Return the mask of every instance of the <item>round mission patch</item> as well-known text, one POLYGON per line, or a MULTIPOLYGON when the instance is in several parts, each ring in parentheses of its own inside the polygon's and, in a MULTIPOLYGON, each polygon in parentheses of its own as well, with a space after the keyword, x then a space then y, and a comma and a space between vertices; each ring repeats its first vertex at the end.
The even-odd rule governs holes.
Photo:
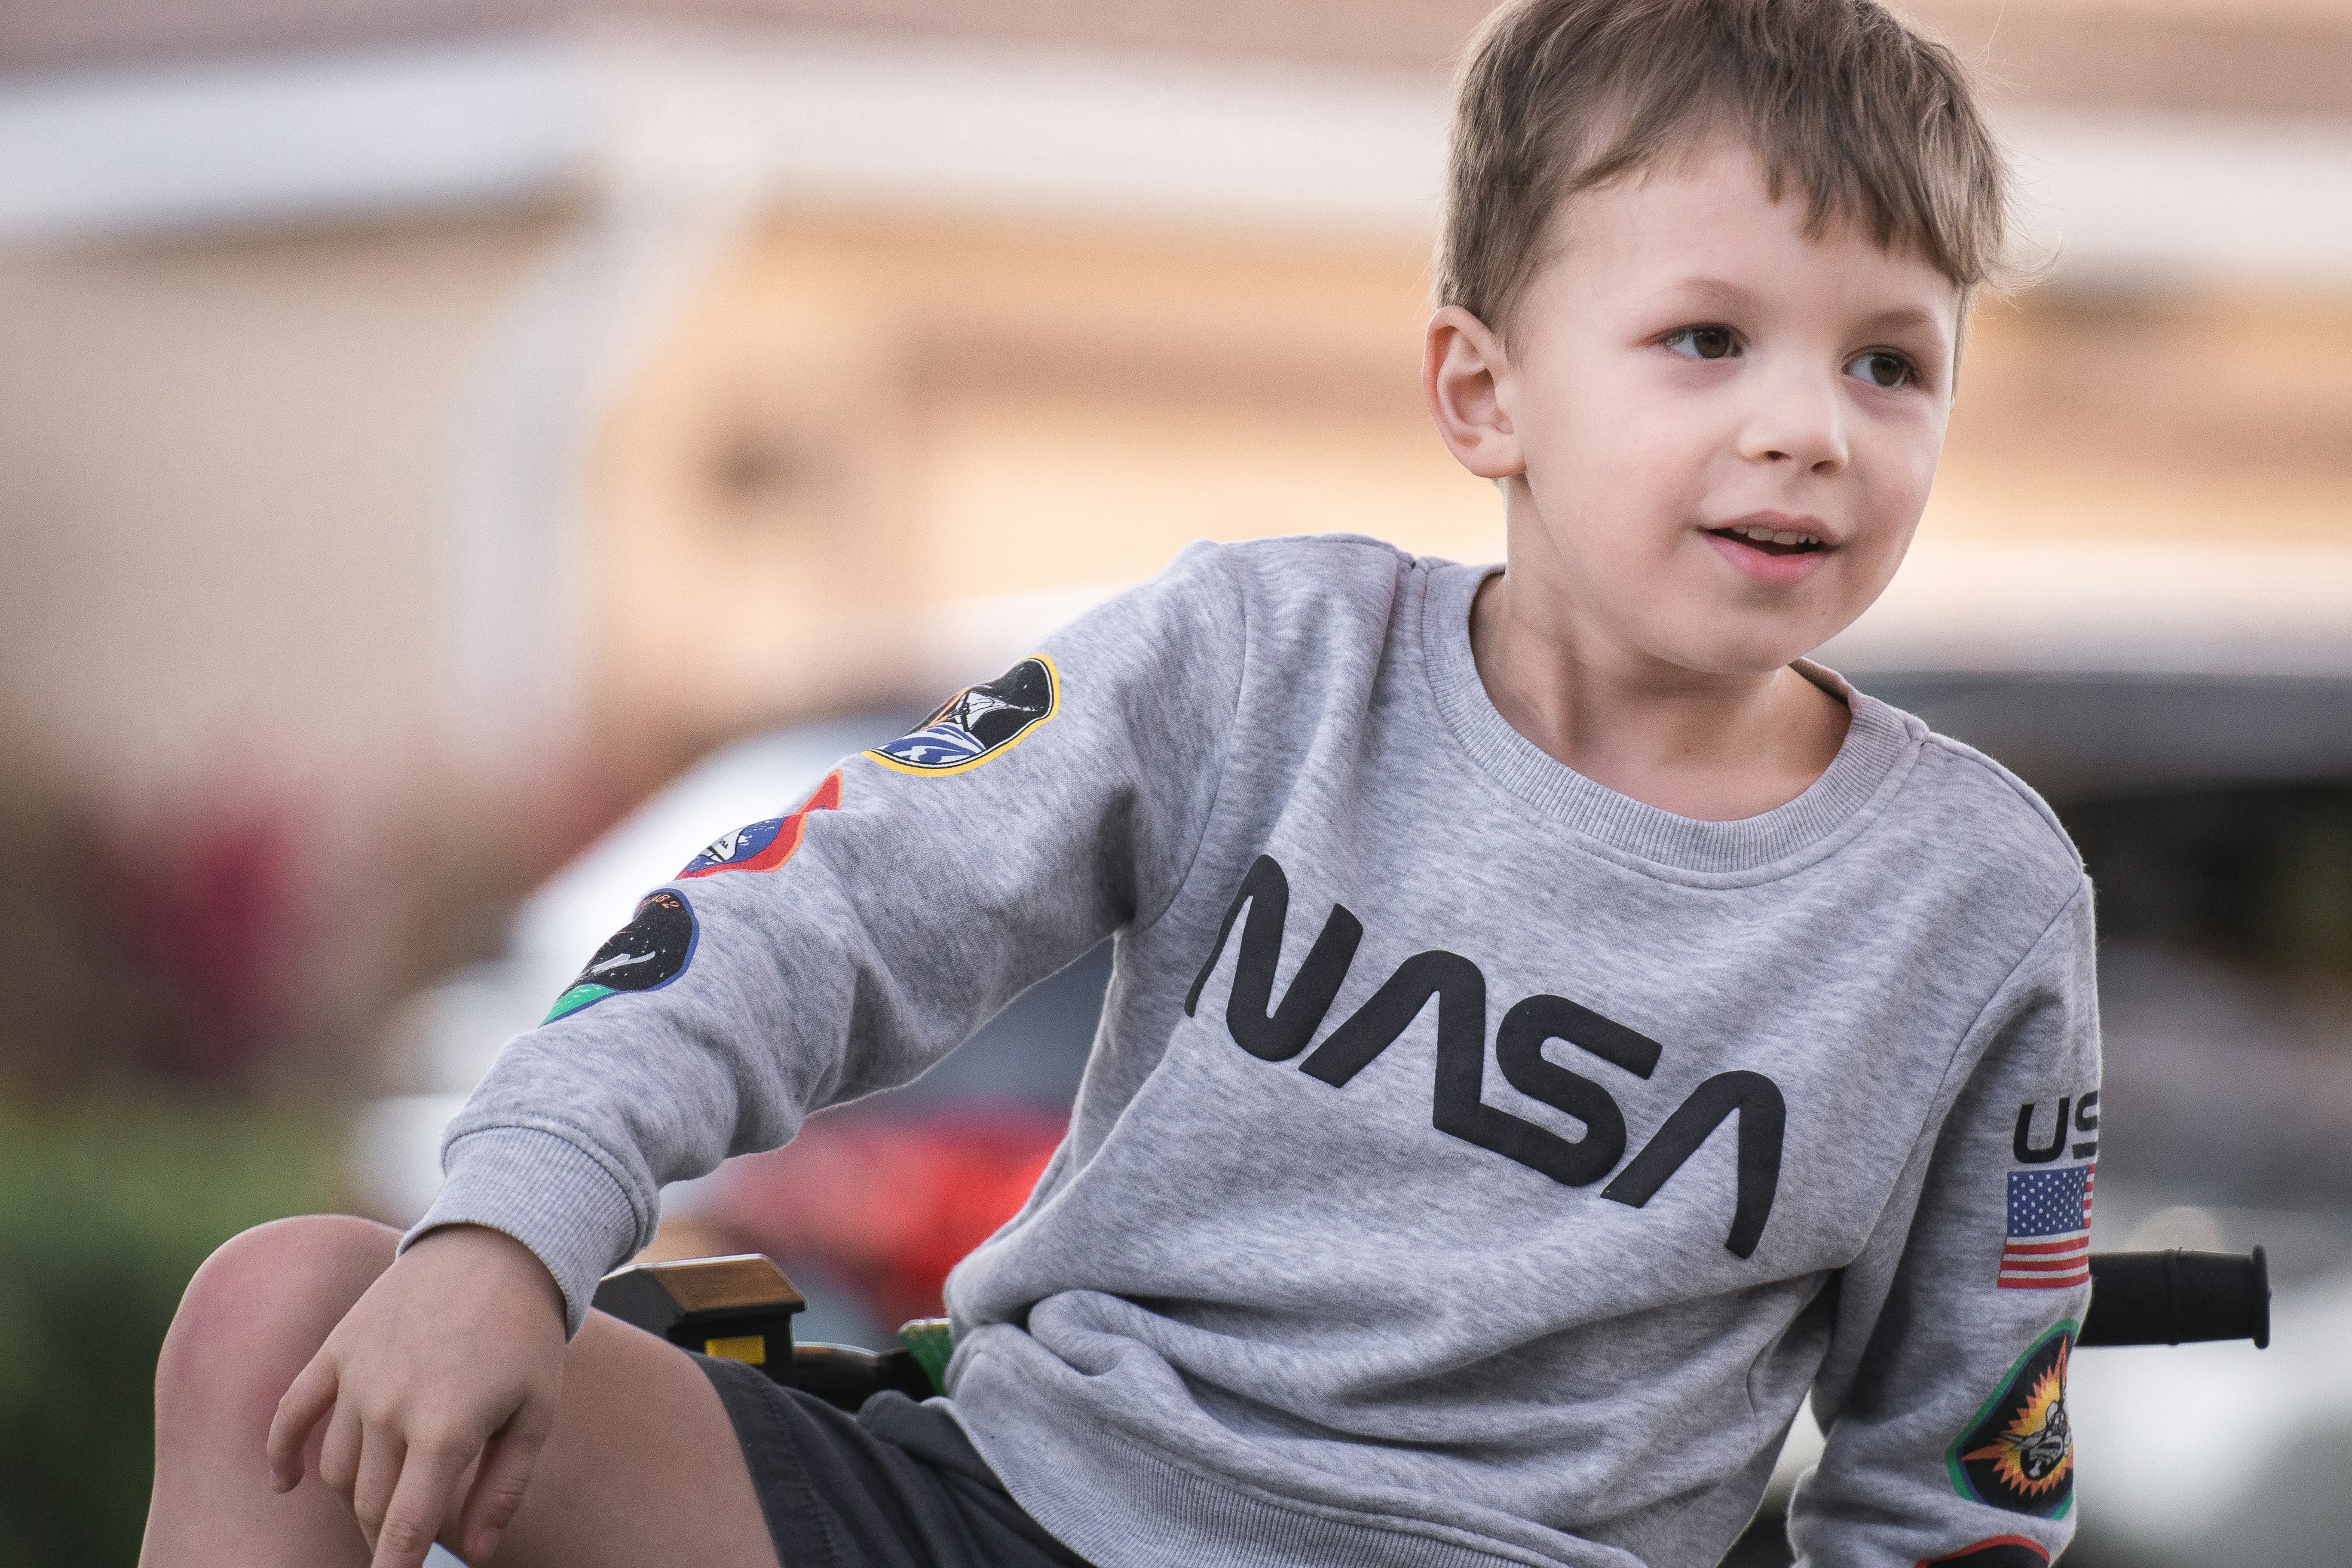
POLYGON ((684 970, 692 955, 698 931, 690 907, 677 891, 659 889, 641 900, 631 921, 602 945, 573 983, 560 995, 541 1023, 549 1024, 619 993, 649 991, 667 984, 684 970))
POLYGON ((898 772, 913 773, 952 773, 976 766, 1013 745, 1035 727, 1052 717, 1058 705, 1059 676, 1051 660, 1040 654, 1024 659, 996 679, 967 689, 949 700, 919 730, 868 752, 867 756, 898 772))

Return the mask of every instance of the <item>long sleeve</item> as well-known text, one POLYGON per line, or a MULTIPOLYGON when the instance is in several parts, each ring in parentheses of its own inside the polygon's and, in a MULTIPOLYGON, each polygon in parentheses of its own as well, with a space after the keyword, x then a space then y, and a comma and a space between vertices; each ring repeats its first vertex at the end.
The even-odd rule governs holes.
POLYGON ((540 1027, 511 1041, 444 1137, 445 1188, 407 1239, 444 1224, 478 1223, 516 1237, 550 1267, 577 1331, 598 1276, 651 1239, 660 1185, 791 1140, 809 1112, 914 1079, 1020 992, 1116 930, 1154 918, 1173 896, 1198 846, 1223 773, 1246 650, 1244 603, 1215 548, 1194 547, 1159 578, 1087 616, 1003 676, 961 693, 917 733, 845 762, 805 803, 779 802, 779 816, 725 834, 645 899, 629 924, 593 957, 540 1027))
POLYGON ((1977 1568, 2025 1568, 2054 1559, 2071 1536, 2074 1458, 2065 1405, 2067 1363, 2088 1300, 2087 1233, 2097 1149, 2099 1064, 2091 893, 2084 882, 1988 1003, 1957 1056, 1941 1123, 1923 1139, 1863 1256, 1843 1271, 1831 1350, 1812 1395, 1828 1440, 1822 1462, 1799 1483, 1790 1532, 1804 1568, 1909 1568, 1930 1562, 1977 1568))

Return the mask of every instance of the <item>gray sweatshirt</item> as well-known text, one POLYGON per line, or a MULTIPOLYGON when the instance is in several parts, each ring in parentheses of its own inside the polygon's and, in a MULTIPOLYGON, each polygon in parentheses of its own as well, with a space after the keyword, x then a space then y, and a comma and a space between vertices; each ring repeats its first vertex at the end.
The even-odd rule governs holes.
POLYGON ((1483 693, 1466 633, 1479 569, 1413 558, 1365 538, 1327 537, 1189 549, 1162 576, 1095 611, 906 739, 846 762, 807 803, 718 840, 646 900, 537 1030, 511 1043, 446 1136, 445 1191, 417 1228, 469 1221, 514 1235, 549 1266, 578 1325, 597 1277, 651 1238, 659 1185, 792 1138, 806 1114, 919 1075, 1019 992, 1113 934, 1115 974, 1068 1135, 1024 1208, 950 1277, 952 1410, 1015 1498, 1060 1539, 1105 1568, 1386 1564, 1706 1568, 1743 1530, 1808 1391, 1828 1449, 1798 1491, 1790 1528, 1803 1563, 1827 1568, 2035 1563, 2071 1534, 2064 1365, 2088 1292, 2082 1259, 2098 1121, 2091 896, 2077 856, 2044 805, 2002 768, 1807 664, 1799 668, 1851 705, 1850 731, 1829 771, 1794 801, 1738 822, 1681 819, 1562 767, 1509 727, 1483 693))

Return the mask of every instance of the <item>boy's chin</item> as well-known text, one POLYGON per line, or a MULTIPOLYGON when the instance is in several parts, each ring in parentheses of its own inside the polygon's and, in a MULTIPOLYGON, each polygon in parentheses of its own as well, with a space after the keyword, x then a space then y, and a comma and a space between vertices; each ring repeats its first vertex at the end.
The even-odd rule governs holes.
POLYGON ((1718 635, 1692 638, 1680 644, 1655 650, 1665 661, 1696 674, 1726 678, 1751 678, 1768 675, 1811 653, 1816 644, 1805 639, 1784 635, 1727 638, 1718 635))

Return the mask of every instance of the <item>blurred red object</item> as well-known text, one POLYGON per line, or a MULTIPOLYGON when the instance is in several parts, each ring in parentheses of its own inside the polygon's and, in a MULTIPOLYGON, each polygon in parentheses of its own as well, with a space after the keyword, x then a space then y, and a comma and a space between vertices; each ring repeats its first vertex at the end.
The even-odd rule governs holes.
POLYGON ((950 1268, 1021 1209, 1066 1130, 1066 1118, 1012 1103, 960 1101, 914 1113, 841 1111, 811 1119, 794 1142, 781 1150, 737 1161, 725 1167, 713 1217, 749 1244, 772 1255, 816 1257, 862 1286, 886 1322, 940 1314, 942 1285, 950 1268))
POLYGON ((248 1075, 289 1028, 291 981, 300 967, 305 936, 306 828, 296 809, 283 804, 218 801, 198 806, 175 824, 149 829, 100 860, 100 880, 126 961, 164 997, 170 1018, 145 1045, 152 1067, 202 1080, 236 1080, 248 1075))

